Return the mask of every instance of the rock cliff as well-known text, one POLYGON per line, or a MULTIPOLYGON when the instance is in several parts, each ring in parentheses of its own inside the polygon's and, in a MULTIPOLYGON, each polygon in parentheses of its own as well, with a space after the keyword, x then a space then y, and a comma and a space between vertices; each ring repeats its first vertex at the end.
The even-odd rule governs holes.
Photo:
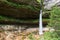
POLYGON ((38 18, 39 13, 39 9, 37 7, 28 5, 23 5, 22 3, 22 5, 11 2, 5 1, 7 2, 1 2, 0 0, 0 15, 11 16, 11 17, 20 18, 38 18))

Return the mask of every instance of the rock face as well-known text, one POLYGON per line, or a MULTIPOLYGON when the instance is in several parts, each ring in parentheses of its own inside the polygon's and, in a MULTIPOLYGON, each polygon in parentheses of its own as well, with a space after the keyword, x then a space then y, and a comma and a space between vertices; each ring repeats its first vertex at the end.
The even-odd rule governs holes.
POLYGON ((39 2, 38 4, 37 0, 8 0, 8 1, 21 4, 30 5, 35 6, 39 6, 39 2))
MULTIPOLYGON (((39 10, 40 8, 39 8, 40 6, 39 6, 39 3, 37 2, 37 0, 0 0, 0 15, 5 15, 5 16, 13 17, 13 18, 25 18, 26 19, 26 18, 38 18, 39 17, 39 10), (14 6, 12 6, 17 4, 17 7, 19 7, 19 8, 17 8, 14 6), (4 1, 8 1, 7 3, 5 2, 4 1), (13 3, 16 3, 16 4, 13 4, 13 3), (22 5, 25 5, 25 6, 22 6, 22 5), (18 4, 20 5, 18 6, 18 4), (27 6, 26 8, 25 6, 27 6), (8 3, 11 2, 11 3, 8 3), (2 1, 3 1, 3 2, 2 1), (22 7, 21 6, 22 6, 22 7), (31 7, 30 6, 31 6, 31 7), (33 8, 34 8, 34 9, 33 8)), ((60 0, 46 0, 44 2, 45 7, 44 7, 45 9, 51 9, 51 7, 60 2, 60 0)))
POLYGON ((44 8, 49 10, 50 9, 57 4, 58 6, 60 1, 60 0, 46 0, 44 1, 45 7, 44 8))
POLYGON ((10 5, 3 2, 0 2, 0 15, 10 16, 16 18, 38 18, 39 12, 38 11, 34 11, 28 8, 18 8, 11 6, 10 5))
MULTIPOLYGON (((35 19, 39 18, 39 16, 40 4, 36 1, 38 0, 0 0, 0 15, 6 16, 9 17, 21 19, 21 18, 24 19, 35 19)), ((50 8, 56 4, 59 4, 60 0, 44 0, 44 3, 45 7, 43 8, 48 9, 52 9, 50 8)), ((4 20, 3 19, 3 21, 4 21, 4 20)))
MULTIPOLYGON (((20 3, 26 4, 34 6, 39 6, 39 2, 38 4, 37 0, 24 0, 26 1, 22 0, 10 0, 11 2, 20 3)), ((50 8, 57 4, 58 6, 60 1, 60 0, 44 0, 44 6, 45 4, 44 8, 50 10, 48 9, 52 9, 50 8)))

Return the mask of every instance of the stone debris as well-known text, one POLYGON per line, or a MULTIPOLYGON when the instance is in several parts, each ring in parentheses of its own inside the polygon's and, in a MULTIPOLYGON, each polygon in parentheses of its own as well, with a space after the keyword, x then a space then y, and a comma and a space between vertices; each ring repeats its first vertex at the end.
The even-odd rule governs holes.
MULTIPOLYGON (((29 28, 21 32, 17 31, 6 31, 0 32, 0 40, 29 40, 29 36, 28 38, 29 34, 34 33, 33 36, 34 37, 38 40, 39 38, 38 32, 38 28, 29 28)), ((43 31, 46 32, 50 31, 51 32, 56 31, 52 28, 50 28, 46 27, 48 28, 43 28, 43 31)))

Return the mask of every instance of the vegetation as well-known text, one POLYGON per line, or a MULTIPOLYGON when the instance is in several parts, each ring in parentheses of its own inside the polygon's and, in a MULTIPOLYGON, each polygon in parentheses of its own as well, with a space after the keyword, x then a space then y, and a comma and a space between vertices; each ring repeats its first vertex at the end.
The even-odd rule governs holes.
POLYGON ((59 30, 60 24, 60 8, 58 7, 53 7, 52 11, 51 9, 50 21, 49 25, 52 27, 58 27, 59 30))
MULTIPOLYGON (((40 40, 42 38, 45 40, 60 40, 60 38, 56 32, 45 32, 43 36, 38 38, 38 39, 35 38, 33 33, 28 36, 30 40, 40 40)), ((37 37, 38 37, 38 36, 37 35, 37 37)))

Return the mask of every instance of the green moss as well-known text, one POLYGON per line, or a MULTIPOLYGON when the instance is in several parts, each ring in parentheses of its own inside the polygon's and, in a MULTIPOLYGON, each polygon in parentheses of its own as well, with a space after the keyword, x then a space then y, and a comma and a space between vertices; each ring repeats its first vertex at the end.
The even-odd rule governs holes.
MULTIPOLYGON (((18 19, 5 16, 1 16, 0 14, 0 22, 1 20, 5 21, 5 20, 13 22, 22 23, 38 23, 39 19, 18 19)), ((43 19, 43 22, 46 22, 44 21, 49 22, 49 19, 43 19)))

